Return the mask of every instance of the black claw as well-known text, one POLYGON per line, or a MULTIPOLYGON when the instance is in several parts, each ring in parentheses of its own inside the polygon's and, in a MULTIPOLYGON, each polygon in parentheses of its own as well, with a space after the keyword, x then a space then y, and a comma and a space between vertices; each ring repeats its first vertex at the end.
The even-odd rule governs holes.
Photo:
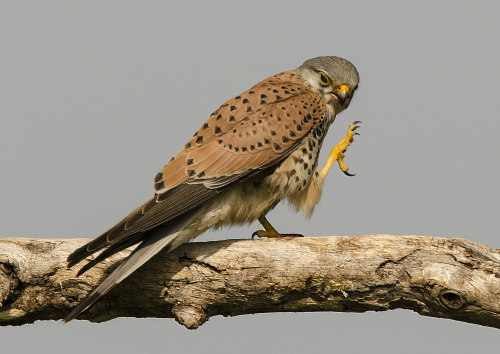
POLYGON ((350 177, 354 176, 357 174, 352 174, 347 171, 343 171, 345 175, 346 175, 350 177))
POLYGON ((361 134, 357 132, 356 131, 354 135, 359 135, 361 134))
POLYGON ((362 121, 355 121, 351 124, 358 124, 362 123, 362 121))
POLYGON ((305 237, 301 234, 291 233, 293 234, 280 234, 280 237, 305 237))
POLYGON ((360 126, 356 125, 352 130, 354 131, 358 129, 360 126))
POLYGON ((254 237, 258 237, 258 231, 255 231, 253 234, 252 232, 251 239, 254 239, 254 237))

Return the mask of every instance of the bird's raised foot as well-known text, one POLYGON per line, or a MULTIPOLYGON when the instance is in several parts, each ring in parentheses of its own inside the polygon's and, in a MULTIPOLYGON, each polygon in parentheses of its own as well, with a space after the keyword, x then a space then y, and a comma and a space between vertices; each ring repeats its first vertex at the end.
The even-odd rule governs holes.
POLYGON ((293 233, 289 234, 282 234, 275 231, 257 230, 259 231, 255 231, 252 235, 252 239, 254 239, 254 237, 258 237, 260 238, 264 237, 271 238, 292 237, 305 237, 301 234, 297 234, 293 233))
POLYGON ((348 131, 345 137, 338 143, 335 146, 331 151, 329 156, 325 164, 321 170, 320 173, 324 179, 336 160, 337 161, 342 172, 348 176, 354 176, 356 175, 348 172, 349 168, 344 161, 345 153, 350 144, 354 141, 354 136, 360 134, 356 131, 360 126, 361 121, 355 121, 349 126, 348 131))

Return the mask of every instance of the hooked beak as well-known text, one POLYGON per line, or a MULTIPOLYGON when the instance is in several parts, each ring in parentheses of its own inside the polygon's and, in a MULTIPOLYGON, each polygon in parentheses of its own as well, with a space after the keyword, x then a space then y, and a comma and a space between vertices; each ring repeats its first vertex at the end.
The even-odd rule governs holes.
POLYGON ((331 94, 335 96, 341 106, 343 105, 347 97, 349 92, 349 88, 347 85, 343 84, 339 86, 332 91, 331 94))

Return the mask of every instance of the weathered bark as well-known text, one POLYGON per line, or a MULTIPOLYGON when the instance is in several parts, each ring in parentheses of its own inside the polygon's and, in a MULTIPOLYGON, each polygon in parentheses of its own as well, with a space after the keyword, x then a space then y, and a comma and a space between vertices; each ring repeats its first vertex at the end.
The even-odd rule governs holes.
MULTIPOLYGON (((380 311, 398 308, 411 309, 423 315, 446 318, 500 328, 500 251, 461 239, 447 239, 434 237, 375 235, 354 237, 316 237, 250 240, 235 240, 186 244, 170 254, 161 253, 112 291, 80 318, 98 322, 121 316, 140 317, 175 317, 178 322, 189 328, 196 328, 213 315, 231 316, 251 313, 274 312, 331 311, 351 312, 380 311)), ((131 251, 125 251, 100 264, 79 278, 75 278, 78 267, 67 269, 65 259, 70 252, 88 241, 84 239, 2 239, 0 243, 0 325, 19 325, 39 320, 60 319, 116 266, 131 251)))

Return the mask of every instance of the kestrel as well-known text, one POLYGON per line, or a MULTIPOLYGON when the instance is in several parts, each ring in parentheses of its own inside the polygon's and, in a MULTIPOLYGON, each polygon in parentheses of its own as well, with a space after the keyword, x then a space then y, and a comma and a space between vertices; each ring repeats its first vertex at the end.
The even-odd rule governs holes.
POLYGON ((327 132, 336 115, 348 107, 359 80, 358 72, 352 63, 340 57, 327 56, 309 59, 296 69, 279 73, 264 80, 220 106, 183 147, 154 178, 155 196, 133 211, 121 221, 100 236, 73 252, 68 258, 68 267, 73 266, 98 251, 103 251, 79 270, 78 276, 106 258, 128 247, 139 244, 127 259, 118 267, 66 316, 64 323, 72 320, 95 303, 98 299, 164 248, 171 251, 209 229, 228 225, 249 223, 259 220, 264 229, 253 234, 260 237, 298 236, 295 234, 279 234, 264 216, 282 200, 286 199, 309 218, 320 198, 325 177, 336 160, 346 175, 348 168, 343 161, 345 151, 353 139, 358 122, 351 124, 345 138, 334 147, 324 167, 317 171, 318 155, 327 132))

